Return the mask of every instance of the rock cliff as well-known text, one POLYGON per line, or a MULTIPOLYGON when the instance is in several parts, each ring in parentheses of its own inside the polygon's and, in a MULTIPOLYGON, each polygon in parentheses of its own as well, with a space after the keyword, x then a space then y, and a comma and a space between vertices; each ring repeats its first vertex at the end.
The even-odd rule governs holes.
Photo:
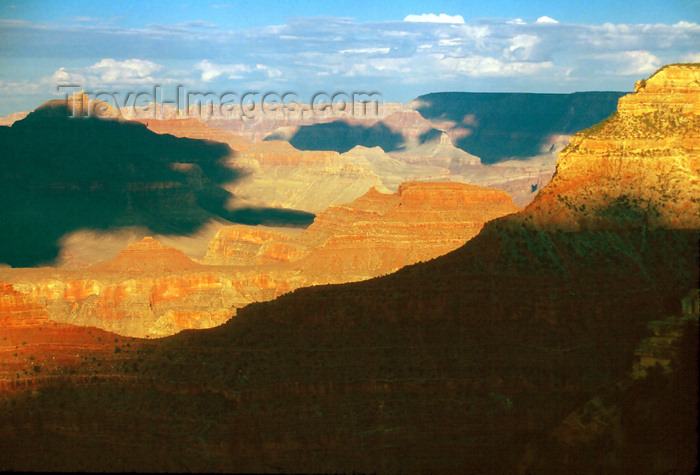
POLYGON ((236 196, 239 202, 253 204, 297 209, 317 213, 331 206, 351 201, 360 196, 373 186, 382 187, 381 178, 372 171, 333 151, 299 151, 286 142, 259 142, 227 162, 230 167, 245 170, 248 175, 227 188, 236 196))
MULTIPOLYGON (((112 470, 186 470, 283 472, 441 472, 516 473, 566 471, 633 473, 692 473, 697 464, 697 378, 697 349, 697 338, 690 339, 685 354, 691 356, 675 380, 655 379, 620 399, 629 423, 610 430, 621 435, 566 454, 548 452, 554 430, 593 395, 613 386, 633 368, 635 351, 649 334, 648 324, 677 313, 689 289, 698 286, 698 225, 689 213, 674 219, 671 212, 695 205, 683 192, 674 200, 646 187, 664 176, 653 164, 678 180, 671 190, 693 190, 699 176, 690 165, 699 152, 692 147, 674 145, 693 143, 700 133, 693 118, 677 111, 696 110, 697 99, 691 93, 680 109, 664 109, 677 101, 676 94, 697 87, 694 77, 700 66, 670 66, 648 80, 667 91, 645 106, 659 115, 649 130, 669 122, 668 135, 676 138, 667 157, 653 134, 646 142, 657 159, 640 166, 609 168, 599 166, 607 155, 579 145, 601 141, 611 144, 610 156, 623 164, 644 158, 645 148, 624 149, 625 140, 634 140, 638 122, 628 116, 616 124, 630 133, 626 139, 604 124, 575 137, 554 180, 526 210, 489 222, 480 234, 455 251, 432 261, 410 266, 388 276, 357 283, 300 289, 269 302, 250 305, 221 327, 150 342, 120 365, 103 358, 98 374, 106 379, 71 385, 50 384, 0 400, 4 451, 0 451, 0 466, 13 469, 112 470), (661 210, 658 218, 636 220, 634 200, 617 200, 619 189, 633 197, 647 198, 661 210), (580 202, 568 207, 556 196, 573 198, 573 190, 591 191, 595 219, 590 219, 580 202), (130 381, 108 379, 125 375, 136 364, 138 375, 130 381), (685 75, 686 79, 660 84, 671 74, 685 75), (609 203, 595 194, 614 193, 609 203)), ((367 207, 378 213, 388 208, 375 192, 367 197, 367 207)))
POLYGON ((540 226, 551 226, 577 231, 589 228, 620 228, 641 226, 647 229, 662 227, 693 229, 700 227, 700 109, 700 73, 694 65, 674 65, 663 68, 647 80, 638 82, 635 93, 621 98, 617 112, 601 123, 576 135, 560 155, 553 180, 528 209, 528 215, 540 226))
POLYGON ((299 287, 322 283, 340 283, 365 279, 388 273, 415 262, 431 259, 455 249, 479 232, 484 222, 518 210, 505 192, 462 184, 417 182, 400 185, 398 194, 382 194, 373 188, 362 197, 346 205, 332 207, 320 214, 306 231, 238 225, 221 227, 212 240, 202 264, 194 262, 182 252, 148 237, 130 244, 111 260, 83 269, 0 269, 0 278, 9 281, 35 305, 46 310, 52 320, 74 324, 95 326, 127 336, 154 337, 169 335, 185 329, 208 328, 222 324, 248 303, 270 300, 299 287))
POLYGON ((517 211, 507 193, 503 191, 458 183, 440 182, 408 182, 399 186, 398 192, 393 194, 381 194, 374 188, 362 197, 347 205, 332 207, 317 216, 312 225, 302 234, 301 239, 313 248, 313 252, 299 261, 300 268, 317 283, 332 283, 339 282, 334 276, 343 275, 345 281, 360 280, 392 272, 406 265, 435 258, 459 247, 478 233, 486 222, 517 211))
POLYGON ((0 282, 0 394, 5 394, 20 390, 32 389, 41 384, 42 378, 58 380, 67 375, 79 373, 88 374, 92 369, 92 365, 88 363, 88 355, 114 355, 114 348, 125 343, 137 345, 134 341, 96 328, 70 325, 51 321, 46 308, 22 293, 15 290, 12 284, 0 282))
POLYGON ((185 329, 213 327, 227 321, 241 307, 253 301, 269 300, 300 285, 290 273, 268 268, 220 268, 198 264, 186 257, 181 251, 163 245, 147 236, 142 241, 131 244, 112 260, 84 269, 74 271, 53 269, 12 269, 0 270, 0 274, 12 280, 14 291, 22 292, 31 304, 43 309, 51 320, 86 326, 95 326, 127 336, 144 337, 166 336, 185 329))
POLYGON ((178 137, 207 140, 224 143, 230 146, 232 150, 243 150, 250 147, 250 141, 243 137, 224 130, 208 126, 207 124, 195 118, 182 118, 178 119, 140 119, 139 122, 143 123, 152 131, 159 134, 169 134, 178 137))

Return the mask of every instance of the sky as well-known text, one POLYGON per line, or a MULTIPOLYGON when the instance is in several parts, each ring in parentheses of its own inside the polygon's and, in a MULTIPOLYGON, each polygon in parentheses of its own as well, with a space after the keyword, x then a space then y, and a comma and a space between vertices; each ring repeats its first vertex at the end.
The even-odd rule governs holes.
POLYGON ((152 91, 157 84, 164 95, 174 99, 178 86, 188 91, 243 94, 250 93, 292 93, 302 102, 309 102, 317 93, 379 93, 385 101, 408 101, 422 94, 441 91, 511 92, 569 92, 595 90, 632 91, 635 81, 647 77, 664 64, 679 62, 700 62, 700 0, 636 1, 590 0, 586 2, 536 1, 334 1, 330 2, 213 1, 40 1, 0 0, 0 115, 34 108, 47 100, 65 96, 66 87, 58 90, 59 85, 72 84, 90 92, 120 93, 123 98, 130 92, 152 91))

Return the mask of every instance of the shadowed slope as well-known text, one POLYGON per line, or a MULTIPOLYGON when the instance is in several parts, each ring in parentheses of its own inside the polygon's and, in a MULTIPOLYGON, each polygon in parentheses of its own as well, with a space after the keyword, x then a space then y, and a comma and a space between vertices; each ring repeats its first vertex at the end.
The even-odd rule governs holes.
POLYGON ((232 195, 219 186, 239 178, 238 173, 221 164, 221 160, 233 152, 224 144, 154 134, 143 125, 114 119, 70 118, 68 114, 71 104, 66 101, 51 101, 8 128, 0 127, 0 142, 3 148, 0 173, 0 261, 15 266, 30 266, 48 262, 57 257, 59 237, 70 231, 82 228, 99 229, 121 226, 144 226, 156 233, 185 234, 192 232, 214 216, 249 224, 309 224, 313 215, 293 211, 258 209, 226 210, 226 203, 232 195))
MULTIPOLYGON (((425 118, 437 124, 444 123, 445 130, 451 135, 456 146, 469 153, 480 157, 485 164, 495 163, 513 157, 524 157, 535 156, 547 151, 541 148, 552 134, 572 134, 595 124, 614 112, 617 101, 624 93, 620 92, 587 92, 568 94, 488 93, 445 92, 423 95, 416 99, 417 109, 425 118)), ((430 136, 426 135, 423 140, 429 140, 430 136)))

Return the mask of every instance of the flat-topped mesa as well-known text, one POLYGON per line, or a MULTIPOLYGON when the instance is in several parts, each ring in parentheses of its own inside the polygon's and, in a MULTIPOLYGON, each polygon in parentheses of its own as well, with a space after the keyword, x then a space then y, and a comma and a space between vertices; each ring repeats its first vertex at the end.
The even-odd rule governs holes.
POLYGON ((124 249, 113 260, 94 266, 94 269, 99 271, 140 274, 159 274, 173 272, 195 270, 202 267, 190 259, 180 250, 165 246, 148 235, 138 242, 131 243, 124 249))
POLYGON ((537 224, 571 230, 582 230, 592 226, 601 228, 655 227, 700 229, 700 64, 667 65, 645 81, 638 82, 635 92, 620 99, 617 112, 599 124, 576 134, 559 156, 555 175, 550 184, 541 191, 522 217, 532 217, 537 224))
POLYGON ((513 211, 517 210, 508 193, 502 190, 461 183, 443 182, 408 182, 399 186, 400 203, 410 207, 429 208, 433 210, 450 209, 457 209, 465 207, 480 206, 492 203, 503 203, 512 207, 513 211))

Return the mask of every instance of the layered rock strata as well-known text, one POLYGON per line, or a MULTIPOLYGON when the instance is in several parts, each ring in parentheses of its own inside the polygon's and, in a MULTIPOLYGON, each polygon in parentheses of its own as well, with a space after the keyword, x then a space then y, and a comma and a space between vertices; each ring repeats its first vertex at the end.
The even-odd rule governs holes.
POLYGON ((0 278, 12 282, 16 291, 46 310, 52 320, 75 324, 95 326, 127 336, 152 337, 169 335, 184 329, 208 328, 222 324, 248 303, 269 300, 297 288, 313 284, 355 281, 382 275, 422 260, 428 260, 453 250, 478 233, 484 222, 518 210, 505 192, 461 184, 416 182, 403 184, 396 194, 382 194, 373 188, 361 198, 346 205, 329 208, 318 216, 306 231, 238 225, 221 227, 210 243, 202 264, 193 261, 180 251, 163 245, 149 237, 131 244, 112 260, 83 269, 0 269, 0 278))

